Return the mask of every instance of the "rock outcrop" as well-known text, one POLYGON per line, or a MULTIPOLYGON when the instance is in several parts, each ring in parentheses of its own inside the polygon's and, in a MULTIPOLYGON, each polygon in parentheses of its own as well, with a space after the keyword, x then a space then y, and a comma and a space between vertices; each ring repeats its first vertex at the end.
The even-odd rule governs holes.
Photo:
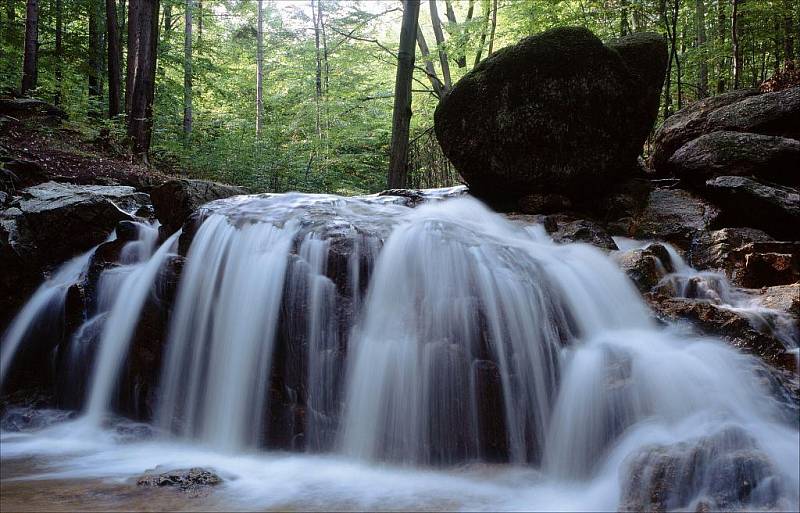
POLYGON ((694 238, 709 229, 719 216, 719 209, 713 205, 692 193, 681 189, 667 188, 656 188, 650 194, 643 209, 632 219, 628 231, 628 235, 636 238, 660 240, 670 242, 685 250, 694 238))
POLYGON ((171 234, 181 228, 190 215, 202 205, 210 201, 248 193, 244 188, 203 180, 181 179, 169 181, 153 189, 150 193, 156 216, 162 225, 167 234, 171 234))
POLYGON ((492 55, 461 79, 439 104, 435 113, 435 132, 444 152, 469 184, 471 193, 495 205, 515 208, 517 199, 536 193, 558 194, 579 198, 594 196, 633 175, 637 166, 636 160, 657 113, 658 95, 664 78, 667 56, 664 40, 656 34, 638 34, 606 46, 593 34, 584 28, 560 28, 527 38, 492 55))

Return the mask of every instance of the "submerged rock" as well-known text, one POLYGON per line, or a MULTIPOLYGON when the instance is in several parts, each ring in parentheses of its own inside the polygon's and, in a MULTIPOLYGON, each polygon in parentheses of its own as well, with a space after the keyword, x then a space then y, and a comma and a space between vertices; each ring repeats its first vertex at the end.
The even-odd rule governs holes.
POLYGON ((137 479, 137 486, 149 488, 160 487, 172 487, 177 489, 182 492, 195 496, 209 494, 210 488, 219 484, 223 481, 218 475, 207 469, 194 467, 196 468, 174 470, 157 474, 151 473, 146 474, 137 479))
POLYGON ((766 454, 759 448, 751 435, 737 427, 726 427, 715 434, 670 445, 655 445, 641 449, 626 459, 627 478, 623 484, 620 511, 657 512, 679 510, 705 511, 728 510, 769 510, 785 506, 781 501, 784 484, 779 473, 766 454))
POLYGON ((493 204, 516 208, 516 200, 529 194, 546 193, 585 198, 596 195, 633 174, 637 166, 637 156, 657 114, 658 96, 664 77, 667 55, 664 39, 654 34, 636 34, 607 46, 585 28, 558 28, 524 39, 515 45, 502 49, 483 61, 456 84, 450 94, 442 99, 435 112, 435 132, 444 152, 468 183, 472 194, 493 204))
POLYGON ((194 211, 204 204, 215 200, 248 193, 244 188, 209 181, 201 180, 180 179, 169 181, 153 189, 150 193, 155 210, 156 216, 168 234, 173 233, 182 227, 184 223, 194 211))

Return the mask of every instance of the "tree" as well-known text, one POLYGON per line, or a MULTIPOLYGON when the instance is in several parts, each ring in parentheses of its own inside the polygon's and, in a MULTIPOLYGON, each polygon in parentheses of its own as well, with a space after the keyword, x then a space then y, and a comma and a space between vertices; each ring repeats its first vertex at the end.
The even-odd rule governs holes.
POLYGON ((415 45, 420 5, 419 0, 404 0, 399 46, 397 57, 397 64, 392 122, 392 129, 388 184, 388 188, 400 188, 405 186, 407 175, 407 164, 409 137, 409 131, 411 116, 412 83, 415 58, 415 45))
POLYGON ((732 0, 731 32, 732 50, 733 74, 733 85, 734 89, 738 89, 740 85, 743 63, 743 59, 741 43, 742 21, 742 15, 740 9, 743 0, 732 0))
POLYGON ((54 98, 54 102, 57 106, 61 103, 63 74, 63 62, 64 58, 63 45, 63 0, 56 0, 55 5, 55 20, 56 24, 55 29, 55 57, 56 61, 55 66, 56 92, 54 98))
POLYGON ((264 114, 263 99, 263 64, 264 60, 263 39, 263 0, 258 0, 257 5, 257 64, 256 87, 256 134, 258 138, 261 134, 264 114))
POLYGON ((121 82, 120 39, 119 27, 117 17, 117 9, 116 0, 106 0, 106 23, 108 46, 108 111, 110 119, 120 115, 121 82))
POLYGON ((21 92, 24 96, 31 90, 37 88, 38 78, 38 42, 39 21, 38 17, 39 11, 38 4, 38 0, 27 0, 26 13, 26 22, 25 39, 22 82, 21 85, 21 92))
POLYGON ((184 109, 183 128, 187 141, 192 130, 193 116, 192 93, 192 32, 193 20, 192 18, 194 5, 192 0, 186 0, 185 11, 184 44, 184 109))
POLYGON ((100 26, 100 0, 90 0, 88 7, 88 52, 87 56, 88 74, 88 97, 89 101, 88 112, 93 115, 98 115, 99 111, 100 101, 102 94, 101 78, 102 72, 102 40, 100 26))
POLYGON ((133 11, 134 16, 129 15, 129 25, 133 27, 134 37, 129 39, 128 56, 135 61, 132 69, 133 77, 127 77, 131 88, 130 95, 130 112, 128 120, 128 133, 134 153, 148 163, 148 153, 151 142, 153 122, 153 107, 158 39, 158 26, 159 0, 131 0, 130 5, 139 4, 133 11))
POLYGON ((429 5, 431 20, 436 41, 442 74, 444 81, 445 90, 449 92, 452 88, 452 82, 449 65, 449 58, 445 49, 445 45, 444 36, 442 31, 440 18, 439 18, 436 4, 436 0, 429 0, 429 5))
MULTIPOLYGON (((717 0, 717 44, 719 49, 724 48, 726 39, 727 25, 727 16, 725 10, 725 4, 726 0, 717 0)), ((725 75, 727 71, 727 67, 726 52, 719 51, 719 63, 717 67, 717 93, 724 93, 726 86, 725 75)))
POLYGON ((705 5, 703 0, 696 0, 696 39, 696 43, 700 58, 699 71, 698 96, 701 98, 708 96, 708 67, 706 53, 706 48, 705 5))

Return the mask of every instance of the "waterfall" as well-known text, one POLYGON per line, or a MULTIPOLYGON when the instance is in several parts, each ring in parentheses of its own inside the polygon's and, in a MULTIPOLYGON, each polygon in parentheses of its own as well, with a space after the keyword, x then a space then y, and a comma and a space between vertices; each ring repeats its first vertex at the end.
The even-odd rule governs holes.
MULTIPOLYGON (((156 249, 155 227, 145 228, 118 250, 118 264, 105 269, 96 282, 96 296, 71 342, 71 367, 93 357, 85 410, 95 429, 104 427, 145 305, 178 241, 189 240, 174 300, 162 307, 167 328, 153 391, 157 400, 152 420, 161 430, 155 446, 149 446, 147 469, 161 460, 152 454, 199 447, 241 480, 230 486, 234 493, 262 485, 251 475, 263 467, 269 479, 280 480, 288 467, 314 487, 347 480, 341 509, 358 509, 351 475, 371 475, 398 464, 397 477, 412 467, 453 484, 459 472, 477 472, 476 494, 523 488, 532 479, 556 505, 576 490, 610 488, 600 509, 791 509, 799 503, 800 461, 796 397, 763 363, 716 340, 657 323, 635 286, 604 252, 586 244, 555 244, 542 228, 516 226, 471 197, 448 199, 445 191, 433 197, 368 196, 357 198, 300 194, 241 196, 207 203, 197 215, 197 224, 171 237, 156 249), (334 453, 323 466, 297 470, 308 454, 276 464, 275 454, 237 471, 240 458, 252 458, 258 448, 334 453), (533 469, 510 486, 490 481, 496 469, 533 469)), ((747 309, 769 320, 769 314, 719 274, 696 272, 669 246, 671 263, 664 262, 664 282, 681 295, 703 298, 723 308, 747 309)), ((39 312, 51 312, 45 291, 63 303, 62 291, 93 269, 86 255, 66 264, 37 292, 9 330, 2 348, 3 376, 39 312)), ((304 509, 309 503, 276 500, 271 509, 304 509)), ((471 504, 449 496, 443 507, 471 504)), ((620 247, 640 247, 645 243, 619 240, 620 247)), ((384 478, 381 486, 393 488, 395 479, 384 478)))
POLYGON ((105 317, 89 389, 89 396, 86 410, 87 416, 92 422, 99 423, 108 410, 122 364, 127 354, 129 343, 134 334, 142 308, 158 274, 170 253, 174 251, 180 232, 174 234, 166 240, 156 252, 150 256, 155 238, 148 235, 150 231, 144 230, 145 236, 140 239, 129 243, 122 250, 122 262, 133 262, 110 272, 123 275, 122 279, 113 280, 113 291, 107 291, 108 285, 102 288, 101 294, 113 294, 114 298, 109 302, 111 306, 105 317))
POLYGON ((0 347, 0 386, 4 383, 15 355, 26 338, 36 331, 45 330, 45 337, 54 338, 60 337, 64 322, 64 310, 67 294, 70 287, 79 282, 86 273, 94 248, 68 261, 56 270, 53 275, 40 286, 17 315, 3 335, 0 347))

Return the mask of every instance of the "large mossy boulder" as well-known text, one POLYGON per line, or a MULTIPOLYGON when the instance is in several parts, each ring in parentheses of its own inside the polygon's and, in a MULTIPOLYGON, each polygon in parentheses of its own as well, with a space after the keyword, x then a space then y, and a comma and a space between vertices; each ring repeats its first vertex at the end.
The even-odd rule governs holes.
POLYGON ((558 28, 523 40, 492 55, 461 79, 440 103, 435 112, 435 132, 444 152, 468 183, 472 194, 499 207, 515 208, 517 199, 536 193, 556 193, 581 200, 595 196, 636 173, 638 156, 657 114, 659 92, 663 81, 667 58, 666 46, 660 35, 646 33, 634 35, 606 46, 593 34, 585 28, 558 28))

